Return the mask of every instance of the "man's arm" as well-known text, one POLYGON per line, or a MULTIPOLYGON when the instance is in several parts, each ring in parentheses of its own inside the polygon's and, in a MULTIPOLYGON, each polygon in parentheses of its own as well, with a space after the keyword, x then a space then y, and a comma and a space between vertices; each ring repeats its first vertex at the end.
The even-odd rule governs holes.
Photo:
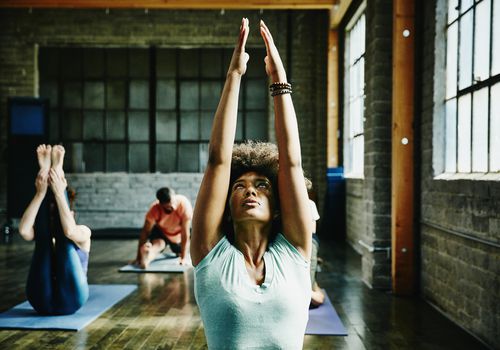
POLYGON ((185 260, 185 258, 187 254, 187 251, 189 244, 190 237, 191 220, 187 219, 189 220, 183 220, 182 224, 181 235, 181 243, 180 264, 184 266, 185 260))
POLYGON ((140 249, 143 244, 146 243, 149 236, 155 224, 155 222, 150 221, 146 218, 142 229, 140 233, 137 251, 136 260, 132 262, 134 263, 138 263, 139 262, 141 258, 141 254, 140 249))

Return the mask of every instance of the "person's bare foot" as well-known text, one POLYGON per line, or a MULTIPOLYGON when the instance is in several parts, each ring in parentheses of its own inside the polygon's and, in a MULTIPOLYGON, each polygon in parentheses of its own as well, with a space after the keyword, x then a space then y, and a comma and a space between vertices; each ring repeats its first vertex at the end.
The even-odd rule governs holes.
POLYGON ((40 167, 40 173, 42 176, 47 175, 50 169, 51 165, 51 153, 52 147, 49 145, 45 145, 43 144, 38 146, 36 150, 38 162, 40 167))
POLYGON ((141 256, 139 261, 139 265, 142 269, 146 269, 149 265, 152 260, 152 253, 151 255, 152 244, 151 242, 147 242, 142 245, 140 249, 141 253, 141 256))
POLYGON ((63 163, 65 152, 65 148, 61 145, 54 145, 52 148, 51 158, 52 162, 52 167, 58 174, 63 176, 64 175, 63 168, 63 163))

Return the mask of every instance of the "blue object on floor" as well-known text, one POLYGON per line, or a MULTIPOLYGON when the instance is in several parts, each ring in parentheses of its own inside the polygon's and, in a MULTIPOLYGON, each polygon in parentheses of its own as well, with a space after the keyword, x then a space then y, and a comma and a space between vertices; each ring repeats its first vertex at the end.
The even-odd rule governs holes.
POLYGON ((137 285, 89 285, 89 299, 83 307, 73 314, 60 316, 43 316, 38 314, 31 306, 28 301, 22 303, 0 314, 0 329, 30 329, 61 330, 78 331, 88 325, 111 307, 137 289, 137 285))
POLYGON ((307 325, 305 334, 314 335, 330 335, 347 336, 347 332, 343 324, 335 310, 325 290, 322 291, 325 295, 325 301, 322 305, 317 308, 309 310, 309 320, 307 325))
POLYGON ((166 254, 160 254, 156 259, 152 261, 146 269, 143 269, 135 265, 130 264, 123 266, 119 269, 119 272, 149 273, 182 273, 192 268, 191 264, 183 265, 179 265, 179 259, 176 255, 166 254))

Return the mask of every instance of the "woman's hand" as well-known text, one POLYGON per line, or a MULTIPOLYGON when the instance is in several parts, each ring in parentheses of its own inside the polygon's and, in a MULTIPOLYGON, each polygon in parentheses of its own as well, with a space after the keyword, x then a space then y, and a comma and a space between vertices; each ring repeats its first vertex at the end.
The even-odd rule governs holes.
POLYGON ((267 55, 264 60, 266 67, 265 67, 267 75, 271 78, 272 82, 287 82, 286 73, 278 51, 275 45, 271 33, 265 24, 261 19, 260 24, 260 33, 264 40, 266 47, 267 55))
POLYGON ((49 180, 50 186, 55 196, 56 195, 64 195, 64 192, 67 186, 67 182, 63 175, 58 173, 55 169, 51 168, 49 174, 49 180))
POLYGON ((238 42, 233 53, 233 54, 228 72, 228 75, 233 74, 237 74, 241 76, 245 74, 247 67, 247 63, 249 59, 249 55, 245 51, 245 47, 249 32, 248 19, 243 17, 240 28, 240 32, 238 42))
POLYGON ((36 192, 38 195, 45 196, 48 186, 48 179, 49 177, 47 172, 45 171, 40 171, 37 176, 35 182, 36 192))

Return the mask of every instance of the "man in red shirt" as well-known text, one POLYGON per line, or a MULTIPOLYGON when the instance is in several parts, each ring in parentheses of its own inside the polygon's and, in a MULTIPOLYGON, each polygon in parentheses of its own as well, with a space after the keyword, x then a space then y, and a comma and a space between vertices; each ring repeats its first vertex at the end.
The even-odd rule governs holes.
POLYGON ((142 268, 146 268, 165 248, 167 243, 175 254, 176 253, 180 258, 180 264, 186 264, 186 254, 188 250, 190 230, 193 211, 191 203, 185 196, 176 194, 172 189, 165 187, 159 189, 156 194, 157 199, 151 206, 145 217, 145 222, 140 234, 137 255, 136 259, 134 263, 142 268))

